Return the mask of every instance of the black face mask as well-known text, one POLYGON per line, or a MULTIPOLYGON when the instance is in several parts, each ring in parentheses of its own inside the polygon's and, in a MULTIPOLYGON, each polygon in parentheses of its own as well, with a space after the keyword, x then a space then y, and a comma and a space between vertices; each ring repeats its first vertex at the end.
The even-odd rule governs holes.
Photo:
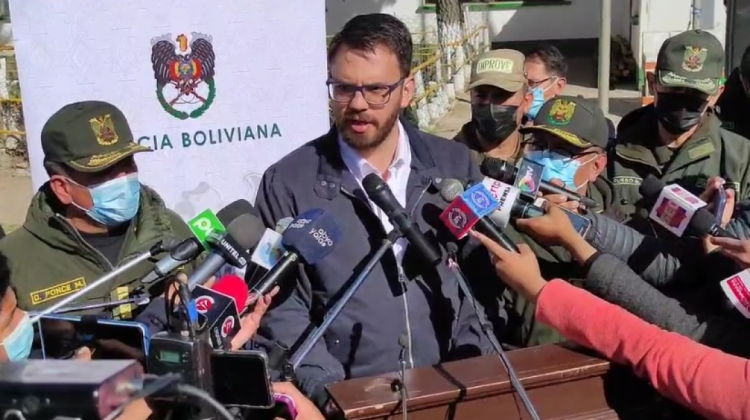
POLYGON ((704 99, 691 94, 681 93, 658 93, 655 108, 656 114, 665 130, 673 134, 681 134, 686 132, 697 125, 702 121, 703 114, 708 104, 704 99))
POLYGON ((493 147, 498 145, 510 136, 518 127, 517 118, 518 106, 514 106, 483 104, 472 104, 472 119, 480 136, 493 147))

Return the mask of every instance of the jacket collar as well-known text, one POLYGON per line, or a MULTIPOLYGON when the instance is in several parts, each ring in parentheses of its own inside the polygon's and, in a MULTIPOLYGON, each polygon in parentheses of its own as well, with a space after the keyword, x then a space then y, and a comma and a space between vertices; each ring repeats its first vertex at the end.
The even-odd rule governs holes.
MULTIPOLYGON (((362 199, 367 200, 366 194, 362 190, 354 177, 349 171, 341 156, 341 152, 338 142, 338 131, 335 125, 317 142, 316 151, 318 158, 318 168, 316 176, 315 192, 319 197, 331 200, 337 196, 342 189, 362 199)), ((408 122, 401 119, 412 152, 411 169, 407 187, 407 207, 409 207, 414 190, 428 185, 432 182, 439 182, 436 164, 423 134, 408 122)))

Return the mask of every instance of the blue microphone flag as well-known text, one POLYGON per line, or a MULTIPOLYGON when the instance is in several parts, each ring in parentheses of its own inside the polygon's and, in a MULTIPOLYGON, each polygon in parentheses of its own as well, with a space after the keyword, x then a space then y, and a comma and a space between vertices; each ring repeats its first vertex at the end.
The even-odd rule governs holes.
POLYGON ((320 209, 312 209, 301 214, 291 222, 283 234, 281 240, 283 248, 297 253, 305 263, 312 265, 318 263, 331 253, 341 238, 341 230, 333 216, 320 209))

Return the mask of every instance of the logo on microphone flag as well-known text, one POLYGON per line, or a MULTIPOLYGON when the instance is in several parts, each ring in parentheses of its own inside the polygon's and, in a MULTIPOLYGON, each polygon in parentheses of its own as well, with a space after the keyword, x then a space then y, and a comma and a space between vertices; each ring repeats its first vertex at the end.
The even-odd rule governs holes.
POLYGON ((474 185, 465 191, 461 196, 467 205, 475 215, 476 217, 481 218, 486 216, 495 211, 499 204, 492 194, 482 183, 474 185))
POLYGON ((226 338, 233 330, 235 326, 236 321, 234 316, 229 316, 231 317, 226 318, 223 323, 221 329, 221 334, 222 338, 226 338))
POLYGON ((676 203, 666 198, 664 198, 656 209, 655 213, 657 217, 671 227, 678 228, 688 216, 687 210, 681 207, 676 203))
POLYGON ((195 299, 195 303, 198 313, 202 314, 206 314, 213 306, 215 302, 212 296, 205 295, 199 297, 195 299))
POLYGON ((440 218, 441 220, 448 229, 456 238, 460 239, 466 236, 468 232, 477 222, 479 218, 472 210, 468 204, 464 202, 463 198, 459 196, 441 213, 440 218))

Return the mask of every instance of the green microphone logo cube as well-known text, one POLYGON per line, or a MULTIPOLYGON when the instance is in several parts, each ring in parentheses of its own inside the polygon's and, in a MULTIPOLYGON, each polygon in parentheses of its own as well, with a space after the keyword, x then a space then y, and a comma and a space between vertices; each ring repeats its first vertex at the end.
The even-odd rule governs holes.
POLYGON ((210 236, 225 233, 226 229, 216 216, 210 209, 206 209, 188 222, 188 224, 194 236, 200 241, 204 248, 208 249, 208 241, 210 236))

